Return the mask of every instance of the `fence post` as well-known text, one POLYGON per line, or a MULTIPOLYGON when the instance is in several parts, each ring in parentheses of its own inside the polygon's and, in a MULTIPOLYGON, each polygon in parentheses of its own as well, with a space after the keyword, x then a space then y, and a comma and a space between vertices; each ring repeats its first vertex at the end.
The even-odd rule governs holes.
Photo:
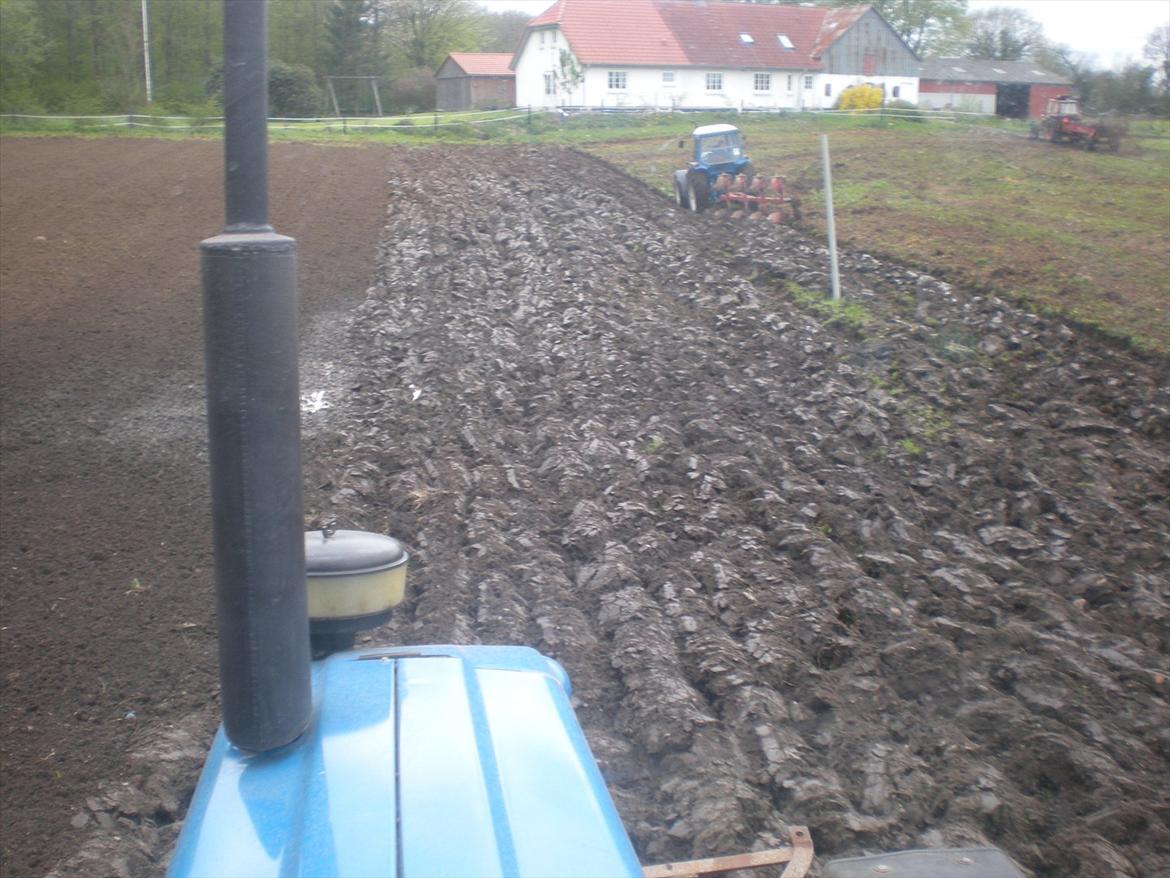
POLYGON ((531 133, 532 123, 532 107, 530 103, 527 107, 527 118, 526 122, 527 128, 531 133))
POLYGON ((825 195, 826 219, 831 267, 831 299, 837 302, 840 298, 840 287, 832 193, 831 166, 827 134, 821 134, 820 138, 823 167, 825 195))

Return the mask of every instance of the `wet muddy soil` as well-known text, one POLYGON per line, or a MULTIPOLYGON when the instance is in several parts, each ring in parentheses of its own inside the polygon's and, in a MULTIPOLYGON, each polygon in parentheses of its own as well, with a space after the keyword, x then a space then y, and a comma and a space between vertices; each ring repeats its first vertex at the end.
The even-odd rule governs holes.
MULTIPOLYGON (((996 843, 1036 876, 1157 875, 1170 867, 1170 637, 1166 614, 1170 576, 1170 402, 1164 362, 1141 360, 1060 324, 853 251, 843 258, 844 311, 815 305, 828 283, 825 251, 793 229, 691 216, 609 166, 568 150, 449 148, 376 153, 380 209, 327 224, 334 269, 372 272, 323 295, 335 317, 305 324, 325 407, 306 413, 306 519, 394 533, 413 554, 409 600, 372 643, 527 643, 562 661, 573 679, 578 716, 644 862, 728 853, 783 842, 790 824, 808 824, 821 855, 947 844, 996 843), (342 339, 335 359, 314 337, 342 339)), ((74 343, 127 388, 122 398, 109 382, 37 380, 4 354, 5 803, 40 809, 36 825, 4 809, 6 857, 31 874, 120 827, 140 845, 123 856, 127 873, 146 872, 164 855, 214 712, 214 648, 200 459, 174 460, 201 441, 198 406, 186 407, 181 431, 167 416, 199 358, 194 329, 163 346, 186 365, 140 373, 122 327, 95 341, 79 319, 53 337, 64 369, 74 343), (104 393, 144 423, 76 417, 66 403, 111 410, 104 393), (102 523, 109 551, 78 531, 81 510, 102 523), (149 583, 136 574, 120 553, 157 559, 149 583), (60 464, 91 445, 107 454, 74 471, 60 464), (89 608, 81 620, 49 607, 61 595, 89 608), (102 717, 83 734, 70 730, 75 712, 102 717), (143 550, 177 531, 187 534, 178 548, 143 550), (172 753, 175 770, 161 770, 149 753, 172 753), (118 695, 83 701, 104 680, 118 695), (60 760, 87 769, 54 778, 60 760), (53 531, 48 510, 74 514, 53 531), (33 856, 52 837, 53 861, 33 856), (46 479, 64 503, 44 500, 46 479)), ((38 332, 5 316, 5 341, 38 332)), ((277 220, 308 249, 320 224, 297 231, 277 220)), ((5 244, 20 228, 5 210, 5 244)), ((357 185, 339 170, 333 188, 357 185)))
MULTIPOLYGON (((204 417, 198 243, 223 228, 221 144, 207 141, 0 139, 0 686, 0 875, 41 876, 95 833, 154 842, 154 829, 172 823, 190 792, 188 778, 213 729, 217 685, 204 417)), ((343 361, 327 344, 368 286, 386 199, 384 154, 370 150, 275 144, 270 158, 272 214, 279 229, 298 238, 306 387, 327 388, 336 381, 329 364, 343 361)), ((74 874, 112 874, 148 860, 138 844, 76 870, 74 874)))

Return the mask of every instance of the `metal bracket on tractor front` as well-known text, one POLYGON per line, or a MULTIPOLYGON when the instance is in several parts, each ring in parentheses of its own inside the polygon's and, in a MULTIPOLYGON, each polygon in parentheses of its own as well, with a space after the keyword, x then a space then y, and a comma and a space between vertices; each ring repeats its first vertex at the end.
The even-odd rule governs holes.
POLYGON ((643 878, 692 878, 745 869, 750 869, 788 863, 779 878, 804 878, 813 861, 814 851, 808 828, 803 826, 795 826, 790 831, 792 846, 735 855, 647 866, 643 868, 643 878))

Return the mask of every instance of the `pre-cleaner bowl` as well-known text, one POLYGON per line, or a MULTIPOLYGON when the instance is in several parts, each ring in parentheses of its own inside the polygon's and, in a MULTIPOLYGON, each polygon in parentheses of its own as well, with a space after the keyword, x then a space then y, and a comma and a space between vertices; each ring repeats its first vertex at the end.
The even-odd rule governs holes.
POLYGON ((375 627, 389 620, 393 607, 402 602, 404 596, 408 555, 399 542, 388 536, 362 531, 322 529, 305 533, 306 579, 310 628, 315 648, 326 646, 331 650, 351 646, 355 632, 375 627))

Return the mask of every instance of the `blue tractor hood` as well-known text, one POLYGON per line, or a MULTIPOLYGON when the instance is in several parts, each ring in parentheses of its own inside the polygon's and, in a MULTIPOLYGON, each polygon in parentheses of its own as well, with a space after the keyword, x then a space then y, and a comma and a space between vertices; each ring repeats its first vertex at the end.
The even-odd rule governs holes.
POLYGON ((234 748, 220 729, 210 752, 170 866, 169 878, 336 876, 478 876, 641 876, 641 869, 571 707, 569 680, 560 665, 530 648, 430 646, 342 652, 312 664, 313 713, 310 728, 294 742, 270 753, 252 754, 234 748))

